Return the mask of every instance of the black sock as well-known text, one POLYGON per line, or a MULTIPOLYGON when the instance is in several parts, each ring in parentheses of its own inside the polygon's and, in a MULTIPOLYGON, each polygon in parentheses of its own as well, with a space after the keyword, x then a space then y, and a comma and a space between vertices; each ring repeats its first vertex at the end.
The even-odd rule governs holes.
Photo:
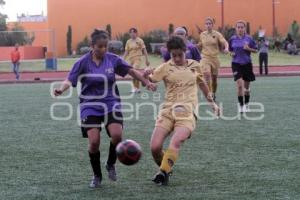
POLYGON ((245 95, 245 104, 248 104, 250 100, 250 95, 245 95))
POLYGON ((102 177, 101 169, 100 164, 100 153, 99 151, 95 153, 90 153, 89 151, 90 162, 95 176, 102 177))
POLYGON ((108 157, 107 164, 111 166, 112 164, 113 166, 116 162, 117 157, 116 152, 116 145, 115 145, 111 142, 110 141, 109 153, 108 157))
POLYGON ((244 105, 244 100, 243 96, 238 96, 238 101, 241 107, 242 106, 244 105))

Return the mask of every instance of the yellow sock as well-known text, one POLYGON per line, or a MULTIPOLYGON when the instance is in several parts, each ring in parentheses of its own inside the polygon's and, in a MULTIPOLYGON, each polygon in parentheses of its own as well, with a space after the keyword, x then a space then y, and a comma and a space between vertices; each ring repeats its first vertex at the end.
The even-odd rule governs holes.
POLYGON ((162 162, 160 168, 160 170, 165 172, 168 173, 171 171, 174 164, 177 159, 178 155, 174 150, 170 149, 168 149, 164 154, 162 162))

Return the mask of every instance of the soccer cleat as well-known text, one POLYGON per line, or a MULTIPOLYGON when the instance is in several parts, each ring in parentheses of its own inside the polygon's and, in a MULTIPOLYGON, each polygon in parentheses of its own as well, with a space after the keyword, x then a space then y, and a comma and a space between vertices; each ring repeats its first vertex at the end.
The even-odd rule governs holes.
POLYGON ((169 179, 169 175, 171 175, 163 171, 159 171, 152 180, 153 182, 159 185, 168 185, 169 179))
POLYGON ((105 165, 107 172, 108 170, 108 176, 111 181, 117 181, 117 177, 115 167, 115 165, 110 165, 106 164, 106 167, 105 165))
POLYGON ((102 177, 100 176, 101 177, 95 176, 93 176, 92 180, 89 186, 91 188, 97 188, 101 187, 101 185, 102 177))

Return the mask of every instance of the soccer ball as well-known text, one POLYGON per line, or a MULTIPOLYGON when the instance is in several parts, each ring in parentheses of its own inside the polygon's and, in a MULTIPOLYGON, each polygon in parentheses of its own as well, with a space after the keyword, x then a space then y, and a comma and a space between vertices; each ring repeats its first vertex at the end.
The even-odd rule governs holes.
POLYGON ((125 165, 132 165, 138 162, 141 157, 142 153, 142 151, 140 146, 137 142, 128 139, 121 142, 117 145, 116 150, 117 156, 119 161, 125 165))

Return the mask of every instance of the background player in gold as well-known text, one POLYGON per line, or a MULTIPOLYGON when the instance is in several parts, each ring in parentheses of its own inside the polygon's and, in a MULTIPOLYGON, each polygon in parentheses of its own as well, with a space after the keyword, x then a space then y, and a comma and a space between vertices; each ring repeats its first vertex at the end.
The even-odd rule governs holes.
MULTIPOLYGON (((149 66, 150 64, 148 57, 147 51, 143 40, 139 37, 138 36, 138 32, 136 28, 130 28, 129 32, 130 36, 130 38, 126 43, 125 49, 124 58, 133 68, 138 69, 142 69, 142 65, 141 64, 142 60, 142 56, 145 56, 145 62, 146 66, 149 66)), ((140 91, 140 83, 138 80, 134 79, 133 80, 133 85, 134 87, 132 91, 134 93, 139 93, 140 91)))
POLYGON ((166 89, 165 99, 156 121, 155 128, 152 135, 151 142, 151 149, 153 157, 158 166, 160 166, 160 171, 155 176, 153 180, 156 184, 167 185, 170 171, 171 172, 178 155, 180 148, 184 141, 188 139, 195 128, 196 122, 196 117, 198 105, 198 85, 216 113, 219 114, 219 108, 215 103, 210 95, 209 90, 206 84, 203 80, 203 76, 199 62, 185 58, 186 45, 182 38, 174 36, 167 41, 167 48, 171 55, 171 60, 163 64, 154 70, 148 69, 145 71, 144 76, 149 77, 149 81, 156 82, 164 81, 166 89), (164 153, 162 149, 165 139, 173 132, 168 148, 164 153))
POLYGON ((217 84, 218 70, 220 66, 220 62, 218 58, 218 55, 220 51, 224 51, 222 52, 226 53, 230 52, 228 50, 229 46, 222 34, 215 30, 213 30, 214 20, 210 17, 206 18, 205 23, 206 31, 202 32, 200 35, 199 42, 198 46, 201 51, 202 58, 200 62, 201 65, 203 69, 204 76, 214 99, 215 101, 215 96, 217 89, 217 84))

